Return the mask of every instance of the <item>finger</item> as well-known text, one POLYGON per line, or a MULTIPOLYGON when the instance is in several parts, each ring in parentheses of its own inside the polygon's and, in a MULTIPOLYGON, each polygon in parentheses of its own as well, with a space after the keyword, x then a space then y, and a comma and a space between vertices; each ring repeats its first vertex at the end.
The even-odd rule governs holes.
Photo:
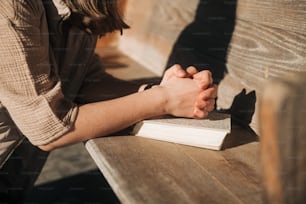
POLYGON ((194 107, 199 109, 203 109, 208 105, 208 101, 201 100, 197 100, 194 105, 194 107))
POLYGON ((173 66, 174 73, 173 71, 175 77, 182 78, 187 77, 188 74, 180 65, 176 64, 173 66))
POLYGON ((193 115, 194 118, 198 118, 198 119, 207 117, 208 116, 208 112, 197 108, 194 108, 193 115))
POLYGON ((198 71, 194 66, 193 66, 191 66, 187 68, 186 71, 188 73, 189 77, 193 78, 193 75, 199 72, 198 71))
POLYGON ((213 99, 211 99, 207 101, 207 106, 205 108, 206 111, 210 112, 214 110, 215 108, 215 100, 213 99))
POLYGON ((164 79, 169 79, 173 77, 177 77, 182 78, 186 76, 187 74, 180 65, 176 64, 174 65, 168 69, 166 71, 164 75, 164 79))
POLYGON ((199 72, 195 74, 194 73, 193 79, 195 79, 198 83, 200 87, 200 88, 205 89, 211 85, 213 84, 213 80, 211 72, 207 70, 202 70, 204 71, 199 72))
POLYGON ((208 80, 206 81, 211 81, 212 79, 212 73, 208 70, 203 70, 195 74, 194 78, 196 79, 200 79, 204 78, 208 80))
POLYGON ((215 100, 213 99, 209 99, 211 100, 205 100, 207 101, 200 100, 196 101, 194 107, 195 105, 195 109, 196 108, 209 112, 213 110, 214 110, 215 106, 215 100))
POLYGON ((208 88, 204 90, 200 93, 199 98, 203 100, 214 99, 217 97, 218 93, 218 87, 217 85, 213 85, 208 88))

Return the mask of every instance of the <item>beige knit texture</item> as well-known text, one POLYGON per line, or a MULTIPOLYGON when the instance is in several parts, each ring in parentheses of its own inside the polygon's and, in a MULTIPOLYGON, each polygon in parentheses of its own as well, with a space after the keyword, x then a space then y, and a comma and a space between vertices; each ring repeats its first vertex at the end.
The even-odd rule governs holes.
MULTIPOLYGON (((5 106, 14 122, 23 134, 35 145, 42 145, 54 140, 61 136, 70 129, 73 124, 77 114, 78 107, 69 101, 65 99, 61 89, 61 84, 59 80, 54 67, 51 67, 49 60, 49 45, 48 32, 45 14, 41 0, 0 0, 0 99, 1 103, 5 106)), ((0 133, 0 143, 2 138, 0 133)))

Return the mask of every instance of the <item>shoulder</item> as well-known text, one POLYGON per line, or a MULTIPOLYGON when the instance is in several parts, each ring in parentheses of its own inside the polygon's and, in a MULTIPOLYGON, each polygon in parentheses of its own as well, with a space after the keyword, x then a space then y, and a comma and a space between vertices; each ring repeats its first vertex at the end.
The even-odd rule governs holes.
POLYGON ((11 23, 17 26, 21 24, 22 25, 27 24, 31 25, 32 24, 39 23, 41 18, 44 13, 44 8, 42 2, 42 0, 0 0, 0 8, 1 12, 0 16, 2 20, 5 19, 9 20, 11 23))

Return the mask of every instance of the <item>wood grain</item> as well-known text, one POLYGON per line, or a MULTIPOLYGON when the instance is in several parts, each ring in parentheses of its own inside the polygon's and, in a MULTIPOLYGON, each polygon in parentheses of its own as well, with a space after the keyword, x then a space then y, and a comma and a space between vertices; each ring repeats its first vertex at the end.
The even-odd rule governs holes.
POLYGON ((168 1, 156 0, 143 1, 129 0, 125 13, 127 23, 131 24, 131 29, 124 32, 124 36, 121 37, 119 47, 122 51, 130 56, 140 63, 147 67, 160 76, 163 71, 170 51, 174 42, 179 34, 189 22, 190 23, 193 19, 198 0, 190 0, 187 5, 185 0, 168 1))
POLYGON ((258 110, 257 112, 258 106, 258 101, 261 96, 261 92, 257 90, 253 87, 249 85, 239 78, 231 75, 232 74, 226 74, 224 78, 219 85, 218 92, 218 96, 216 101, 217 105, 217 109, 225 111, 231 114, 232 120, 236 122, 240 125, 246 127, 251 127, 254 132, 259 136, 259 131, 258 110))
MULTIPOLYGON (((228 148, 223 152, 213 151, 142 138, 131 136, 119 136, 94 139, 86 143, 86 147, 93 158, 103 173, 122 203, 262 203, 261 198, 261 189, 258 165, 258 157, 257 153, 258 149, 258 142, 253 142, 228 148)), ((245 131, 234 131, 236 136, 241 133, 243 137, 247 137, 245 131)))
POLYGON ((268 0, 237 0, 237 18, 243 20, 264 25, 268 27, 278 28, 284 30, 302 34, 306 34, 306 1, 304 0, 268 0))
MULTIPOLYGON (((269 77, 278 76, 290 71, 304 71, 306 50, 305 44, 306 18, 306 0, 300 1, 295 0, 291 1, 282 0, 276 1, 267 1, 259 0, 255 1, 245 0, 236 1, 227 1, 224 3, 228 3, 236 4, 237 9, 236 16, 236 23, 230 50, 228 56, 229 61, 228 66, 230 71, 241 77, 246 76, 247 82, 254 75, 260 76, 251 82, 259 80, 258 85, 264 80, 269 77)), ((130 55, 156 72, 160 74, 165 64, 166 59, 176 38, 186 25, 192 21, 199 1, 195 0, 186 4, 185 0, 175 1, 149 1, 141 2, 130 0, 126 12, 126 17, 128 21, 132 25, 132 29, 126 32, 119 45, 122 50, 130 55)))
POLYGON ((266 200, 270 203, 306 203, 306 151, 305 147, 306 141, 306 130, 305 126, 306 112, 305 103, 306 105, 306 74, 298 75, 289 75, 285 78, 276 80, 268 84, 263 95, 260 106, 261 138, 261 159, 263 166, 263 176, 265 183, 266 200))
MULTIPOLYGON (((306 0, 227 0, 224 4, 236 4, 236 9, 233 33, 225 33, 231 37, 229 45, 225 45, 226 59, 220 59, 220 63, 225 63, 228 72, 220 84, 217 107, 228 110, 244 125, 250 125, 261 138, 261 159, 263 164, 266 196, 267 201, 273 203, 305 203, 306 176, 305 129, 305 95, 306 85, 304 81, 306 69, 306 0), (293 73, 300 75, 289 79, 283 80, 288 75, 293 73), (268 85, 269 81, 283 79, 275 85, 268 85), (273 87, 264 92, 266 86, 273 87)), ((140 138, 128 137, 108 137, 89 141, 86 146, 123 203, 262 203, 260 181, 259 161, 257 157, 258 143, 254 142, 225 149, 221 152, 215 152, 140 138)), ((125 11, 127 23, 133 27, 120 37, 119 49, 158 75, 162 73, 173 44, 183 29, 193 20, 199 0, 181 0, 171 1, 153 0, 143 1, 129 0, 125 11)), ((214 29, 214 24, 211 20, 209 24, 214 29)), ((199 34, 205 37, 208 32, 199 34)))
MULTIPOLYGON (((243 203, 264 203, 261 197, 262 193, 260 174, 260 170, 258 167, 259 160, 258 155, 258 142, 254 142, 249 144, 240 146, 233 149, 226 149, 220 152, 208 151, 200 149, 185 147, 181 147, 186 154, 193 160, 198 164, 214 178, 220 182, 223 186, 237 197, 243 203)), ((232 136, 237 137, 241 136, 241 140, 246 137, 247 132, 242 130, 236 126, 232 128, 232 136)))
MULTIPOLYGON (((194 18, 196 14, 202 20, 195 25, 200 26, 208 26, 204 28, 198 28, 199 31, 205 31, 205 33, 188 34, 186 42, 192 42, 198 38, 199 34, 203 34, 201 38, 207 36, 208 40, 204 39, 200 42, 210 42, 210 46, 217 46, 221 39, 210 36, 210 28, 215 34, 216 29, 222 31, 222 24, 220 20, 228 16, 236 16, 233 33, 227 33, 231 38, 229 45, 224 45, 227 59, 220 59, 220 56, 213 56, 214 52, 208 52, 209 58, 218 59, 221 63, 225 63, 227 73, 233 79, 230 83, 221 81, 222 90, 217 98, 221 108, 231 107, 235 97, 239 95, 244 88, 247 93, 254 91, 256 96, 256 100, 260 99, 262 90, 267 82, 275 78, 279 78, 291 72, 301 73, 306 71, 306 37, 305 33, 306 25, 306 1, 288 0, 270 1, 258 0, 254 1, 246 0, 233 0, 216 3, 194 0, 187 3, 183 0, 177 1, 149 1, 141 2, 129 0, 126 11, 126 18, 132 27, 121 39, 119 47, 122 51, 158 75, 162 73, 173 44, 179 35, 194 18), (228 4, 236 5, 236 15, 228 14, 221 16, 216 4, 220 4, 220 9, 230 8, 234 10, 231 6, 224 6, 228 4), (201 2, 201 11, 207 13, 194 13, 201 2), (238 90, 233 81, 237 81, 241 85, 238 90), (218 28, 214 27, 219 22, 218 28), (213 40, 219 42, 211 42, 213 40)), ((257 103, 255 103, 255 110, 250 125, 258 133, 258 122, 257 103)), ((178 49, 194 50, 187 53, 202 56, 192 47, 178 47, 178 49)), ((206 45, 194 45, 204 49, 206 45)), ((210 51, 215 48, 221 49, 221 47, 209 47, 210 51)), ((191 61, 186 63, 193 64, 197 62, 191 61)), ((225 30, 227 25, 223 24, 225 30)), ((190 57, 191 60, 197 57, 190 57)))
POLYGON ((228 64, 227 62, 228 72, 240 78, 247 85, 255 88, 262 89, 263 83, 271 78, 277 78, 282 76, 289 72, 306 72, 306 35, 299 34, 275 28, 263 26, 262 25, 240 20, 237 20, 235 29, 228 53, 228 64))
MULTIPOLYGON (((306 73, 306 35, 276 28, 267 26, 263 24, 255 23, 238 19, 236 22, 235 28, 227 54, 227 63, 226 63, 228 75, 220 82, 220 90, 218 98, 218 103, 221 108, 232 108, 235 97, 239 96, 242 90, 246 88, 246 93, 254 91, 256 96, 255 110, 250 125, 259 134, 258 115, 258 102, 261 98, 262 92, 268 82, 274 79, 281 78, 291 73, 306 73)), ((239 115, 244 107, 245 103, 238 107, 231 112, 241 118, 239 115)), ((249 104, 251 105, 252 101, 250 99, 249 104)))

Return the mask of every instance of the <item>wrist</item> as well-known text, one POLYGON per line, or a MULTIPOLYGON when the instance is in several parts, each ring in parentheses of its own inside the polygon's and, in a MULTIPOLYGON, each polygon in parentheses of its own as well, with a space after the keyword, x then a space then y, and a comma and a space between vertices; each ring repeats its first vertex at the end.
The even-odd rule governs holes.
MULTIPOLYGON (((140 91, 139 94, 145 96, 145 100, 146 100, 145 104, 150 106, 151 112, 152 110, 150 117, 154 117, 159 116, 166 114, 166 105, 168 100, 167 99, 167 92, 164 87, 157 85, 153 86, 152 87, 152 88, 145 90, 140 91)), ((144 87, 145 86, 141 87, 144 88, 144 87)))
POLYGON ((168 114, 169 112, 167 107, 169 100, 169 95, 164 87, 157 85, 154 86, 152 86, 152 88, 147 91, 154 92, 159 93, 157 94, 155 100, 156 98, 159 102, 159 103, 158 107, 154 111, 159 113, 158 116, 168 114))

